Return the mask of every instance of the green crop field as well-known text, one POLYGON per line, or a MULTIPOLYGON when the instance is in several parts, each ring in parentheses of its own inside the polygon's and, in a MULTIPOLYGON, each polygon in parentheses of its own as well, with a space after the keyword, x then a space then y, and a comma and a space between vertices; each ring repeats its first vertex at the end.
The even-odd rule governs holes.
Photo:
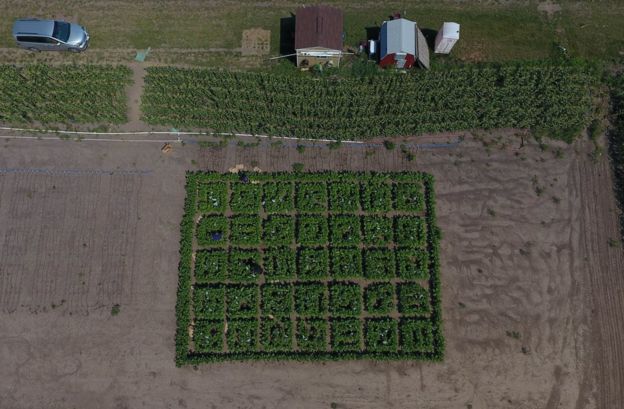
POLYGON ((422 173, 387 173, 383 174, 326 172, 322 173, 253 173, 246 175, 210 173, 187 173, 185 213, 182 223, 181 254, 177 310, 176 361, 178 365, 215 361, 260 359, 327 360, 356 359, 441 360, 444 352, 441 315, 439 265, 439 231, 436 225, 433 176, 422 173))
POLYGON ((383 136, 403 136, 434 132, 511 127, 538 129, 560 138, 570 140, 586 125, 592 112, 591 90, 596 81, 595 70, 585 65, 536 64, 478 65, 424 72, 420 71, 407 75, 384 75, 361 78, 316 78, 308 76, 283 76, 264 73, 228 72, 203 69, 182 69, 167 67, 149 67, 142 104, 145 119, 149 124, 207 128, 220 132, 239 132, 320 139, 362 139, 383 136))
POLYGON ((126 67, 97 66, 93 65, 69 66, 29 65, 21 66, 0 65, 0 123, 27 123, 38 122, 50 124, 57 123, 111 123, 118 124, 126 121, 127 102, 125 88, 130 83, 131 75, 130 69, 126 67))

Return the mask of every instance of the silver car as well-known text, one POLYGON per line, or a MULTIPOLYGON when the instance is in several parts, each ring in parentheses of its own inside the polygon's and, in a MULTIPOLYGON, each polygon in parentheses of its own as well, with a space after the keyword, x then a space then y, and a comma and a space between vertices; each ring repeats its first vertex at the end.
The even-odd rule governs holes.
POLYGON ((87 49, 89 42, 89 36, 85 28, 77 24, 62 21, 31 19, 21 19, 15 21, 12 34, 19 46, 32 51, 62 51, 81 52, 87 49))

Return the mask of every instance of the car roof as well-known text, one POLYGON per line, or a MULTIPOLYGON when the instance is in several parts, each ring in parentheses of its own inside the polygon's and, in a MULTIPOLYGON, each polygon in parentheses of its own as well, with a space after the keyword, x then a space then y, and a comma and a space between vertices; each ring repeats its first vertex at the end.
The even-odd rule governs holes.
POLYGON ((16 20, 13 27, 13 35, 24 34, 31 34, 47 36, 51 36, 53 32, 55 20, 22 19, 20 20, 16 20))

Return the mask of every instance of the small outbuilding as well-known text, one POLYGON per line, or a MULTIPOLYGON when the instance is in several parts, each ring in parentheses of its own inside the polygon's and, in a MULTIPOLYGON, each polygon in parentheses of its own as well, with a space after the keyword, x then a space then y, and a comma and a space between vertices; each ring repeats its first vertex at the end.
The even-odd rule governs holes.
POLYGON ((297 65, 299 67, 308 67, 317 64, 339 66, 342 55, 343 41, 343 12, 339 9, 330 6, 322 5, 317 5, 313 6, 304 6, 297 9, 295 20, 295 46, 297 65))
POLYGON ((402 18, 398 18, 388 21, 384 21, 381 27, 380 36, 380 66, 384 67, 391 66, 398 68, 411 68, 415 64, 428 69, 430 65, 429 60, 429 49, 425 38, 415 22, 402 18))

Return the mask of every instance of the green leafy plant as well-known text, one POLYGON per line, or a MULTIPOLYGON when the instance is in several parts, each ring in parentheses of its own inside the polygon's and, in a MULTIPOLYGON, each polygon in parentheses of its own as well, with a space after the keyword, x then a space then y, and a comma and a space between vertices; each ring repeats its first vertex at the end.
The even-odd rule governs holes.
POLYGON ((330 313, 336 316, 359 316, 362 310, 362 292, 361 288, 357 283, 349 282, 332 282, 329 287, 330 313))
POLYGON ((227 275, 228 255, 225 250, 215 249, 211 250, 201 250, 196 253, 195 264, 195 277, 197 282, 202 283, 220 281, 224 280, 227 275))
POLYGON ((377 283, 373 283, 367 286, 364 293, 365 304, 365 308, 368 313, 377 315, 382 314, 388 314, 395 310, 394 294, 395 292, 393 283, 383 282, 379 282, 377 283))
POLYGON ((342 247, 338 248, 331 248, 330 252, 331 254, 331 275, 335 278, 358 278, 362 276, 362 256, 361 251, 358 247, 347 248, 342 247))
POLYGON ((263 227, 263 241, 268 245, 274 246, 275 245, 281 245, 288 246, 294 242, 295 230, 294 221, 292 216, 282 215, 271 215, 266 219, 264 220, 263 227))
POLYGON ((300 248, 298 252, 298 271, 298 278, 304 280, 312 280, 324 278, 328 276, 329 262, 327 249, 323 248, 300 248))

